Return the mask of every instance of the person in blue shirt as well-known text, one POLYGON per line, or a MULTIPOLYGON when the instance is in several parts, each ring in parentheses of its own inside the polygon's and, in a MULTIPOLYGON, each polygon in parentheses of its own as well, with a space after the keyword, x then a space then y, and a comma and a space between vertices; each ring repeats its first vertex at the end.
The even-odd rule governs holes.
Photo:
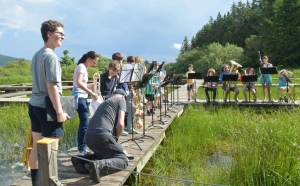
POLYGON ((285 70, 287 69, 283 69, 279 72, 278 77, 278 87, 280 91, 280 97, 283 97, 284 95, 284 91, 286 91, 288 86, 287 86, 289 78, 293 75, 293 72, 289 71, 285 70))

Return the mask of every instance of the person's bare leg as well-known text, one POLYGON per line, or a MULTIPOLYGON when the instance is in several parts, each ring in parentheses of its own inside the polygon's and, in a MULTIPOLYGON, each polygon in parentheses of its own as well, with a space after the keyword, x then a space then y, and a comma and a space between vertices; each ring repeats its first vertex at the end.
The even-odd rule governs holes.
POLYGON ((38 161, 37 146, 37 141, 42 139, 43 138, 41 133, 33 132, 32 131, 33 145, 32 150, 31 150, 29 162, 30 162, 30 168, 33 169, 38 169, 38 161))
POLYGON ((269 101, 273 101, 272 98, 271 94, 270 85, 267 85, 267 88, 269 101))
POLYGON ((262 84, 263 94, 263 101, 266 101, 266 89, 265 84, 262 84))

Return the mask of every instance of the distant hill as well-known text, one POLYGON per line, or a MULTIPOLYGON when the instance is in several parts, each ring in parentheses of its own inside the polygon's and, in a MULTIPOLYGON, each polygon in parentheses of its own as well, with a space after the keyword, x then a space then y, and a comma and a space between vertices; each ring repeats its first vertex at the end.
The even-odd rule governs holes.
POLYGON ((0 67, 4 66, 8 63, 19 59, 19 58, 12 57, 4 55, 1 55, 0 53, 0 67))

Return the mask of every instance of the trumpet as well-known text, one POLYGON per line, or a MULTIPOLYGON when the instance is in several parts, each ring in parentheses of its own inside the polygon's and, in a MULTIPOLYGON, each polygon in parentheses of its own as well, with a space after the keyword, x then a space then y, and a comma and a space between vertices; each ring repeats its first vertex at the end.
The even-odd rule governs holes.
POLYGON ((100 83, 100 74, 98 73, 94 73, 93 78, 93 88, 92 88, 94 93, 98 94, 99 99, 103 102, 104 99, 103 98, 101 94, 100 83))
POLYGON ((231 60, 232 61, 230 61, 232 65, 231 66, 229 73, 230 74, 236 74, 238 75, 238 79, 237 80, 233 82, 234 81, 226 81, 226 85, 230 87, 230 88, 235 87, 239 79, 239 76, 240 74, 237 69, 240 67, 242 67, 242 65, 240 65, 240 64, 236 62, 231 60))

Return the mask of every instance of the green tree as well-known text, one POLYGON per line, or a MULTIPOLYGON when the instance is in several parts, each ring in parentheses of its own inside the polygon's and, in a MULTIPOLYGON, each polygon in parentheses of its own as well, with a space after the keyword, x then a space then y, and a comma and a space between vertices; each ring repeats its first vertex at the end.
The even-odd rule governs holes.
POLYGON ((191 44, 186 36, 185 36, 184 40, 182 44, 180 52, 181 52, 181 54, 191 49, 191 44))
POLYGON ((72 59, 69 55, 68 57, 69 51, 67 50, 65 50, 63 51, 64 57, 61 57, 61 61, 60 62, 62 66, 68 66, 74 64, 75 64, 75 58, 73 57, 72 59))

